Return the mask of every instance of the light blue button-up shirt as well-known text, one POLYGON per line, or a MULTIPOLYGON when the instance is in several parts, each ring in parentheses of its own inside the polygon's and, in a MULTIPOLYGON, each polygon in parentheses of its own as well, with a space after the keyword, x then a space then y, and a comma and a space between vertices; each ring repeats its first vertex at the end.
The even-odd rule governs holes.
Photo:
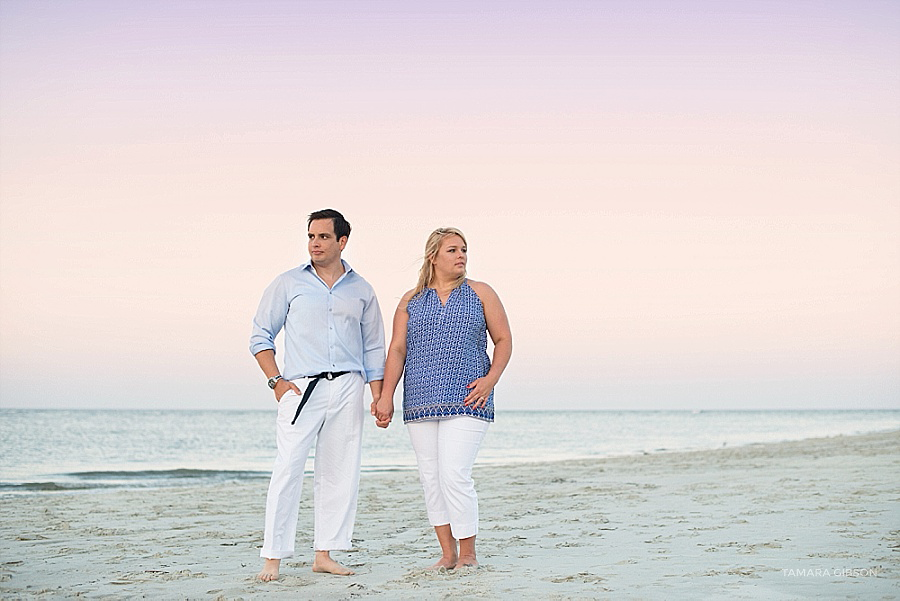
POLYGON ((345 272, 330 289, 316 273, 310 262, 279 275, 265 290, 255 317, 250 342, 250 351, 254 355, 264 350, 275 350, 275 336, 285 328, 283 377, 289 380, 315 375, 323 372, 352 371, 364 374, 366 382, 383 379, 385 359, 384 327, 378 302, 372 287, 346 263, 342 261, 345 272))

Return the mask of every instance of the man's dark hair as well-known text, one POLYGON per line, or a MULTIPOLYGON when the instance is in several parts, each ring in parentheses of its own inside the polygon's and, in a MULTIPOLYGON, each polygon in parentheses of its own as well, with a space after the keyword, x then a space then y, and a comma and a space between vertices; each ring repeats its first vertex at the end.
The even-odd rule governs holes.
POLYGON ((351 230, 351 226, 341 213, 333 209, 325 209, 312 212, 308 217, 307 225, 309 226, 312 221, 322 219, 332 219, 335 236, 338 241, 344 237, 349 237, 351 230))

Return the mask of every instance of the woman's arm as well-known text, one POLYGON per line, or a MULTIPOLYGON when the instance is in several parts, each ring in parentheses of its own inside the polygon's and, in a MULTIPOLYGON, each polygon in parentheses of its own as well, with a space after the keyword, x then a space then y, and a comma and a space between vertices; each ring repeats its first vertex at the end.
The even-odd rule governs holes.
POLYGON ((385 428, 390 424, 394 411, 393 396, 404 369, 407 349, 406 344, 408 319, 407 304, 412 296, 413 291, 409 290, 401 299, 394 314, 392 329, 392 338, 386 355, 385 374, 380 399, 373 404, 371 411, 376 419, 376 425, 385 428))
POLYGON ((493 356, 490 369, 484 377, 477 379, 468 385, 470 391, 464 401, 465 405, 470 405, 475 408, 479 408, 484 405, 491 391, 497 383, 509 362, 512 352, 512 335, 507 315, 499 297, 493 289, 486 283, 469 280, 469 284, 479 297, 482 303, 487 329, 494 344, 493 356))

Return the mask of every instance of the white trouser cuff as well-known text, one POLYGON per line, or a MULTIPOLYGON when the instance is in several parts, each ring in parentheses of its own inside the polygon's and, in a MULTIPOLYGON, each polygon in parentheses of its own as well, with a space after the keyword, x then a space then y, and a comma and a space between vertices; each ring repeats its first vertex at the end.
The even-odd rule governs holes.
POLYGON ((341 541, 331 540, 333 541, 315 542, 314 546, 315 551, 343 551, 352 549, 352 545, 350 541, 341 541))
POLYGON ((451 523, 451 532, 454 539, 465 539, 477 535, 478 531, 478 522, 474 522, 461 524, 457 523, 451 523))
POLYGON ((267 559, 283 559, 293 557, 294 553, 293 551, 277 551, 266 549, 262 549, 260 553, 260 557, 267 559))

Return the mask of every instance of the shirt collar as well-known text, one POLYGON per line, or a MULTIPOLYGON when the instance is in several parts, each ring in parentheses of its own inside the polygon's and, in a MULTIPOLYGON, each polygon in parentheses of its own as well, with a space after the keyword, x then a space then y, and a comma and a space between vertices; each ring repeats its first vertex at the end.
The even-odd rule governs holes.
MULTIPOLYGON (((300 265, 300 268, 304 270, 309 270, 315 273, 315 271, 312 265, 311 260, 307 260, 307 261, 300 265)), ((345 271, 345 275, 349 274, 350 272, 354 271, 353 269, 345 260, 341 259, 341 261, 345 271)))

